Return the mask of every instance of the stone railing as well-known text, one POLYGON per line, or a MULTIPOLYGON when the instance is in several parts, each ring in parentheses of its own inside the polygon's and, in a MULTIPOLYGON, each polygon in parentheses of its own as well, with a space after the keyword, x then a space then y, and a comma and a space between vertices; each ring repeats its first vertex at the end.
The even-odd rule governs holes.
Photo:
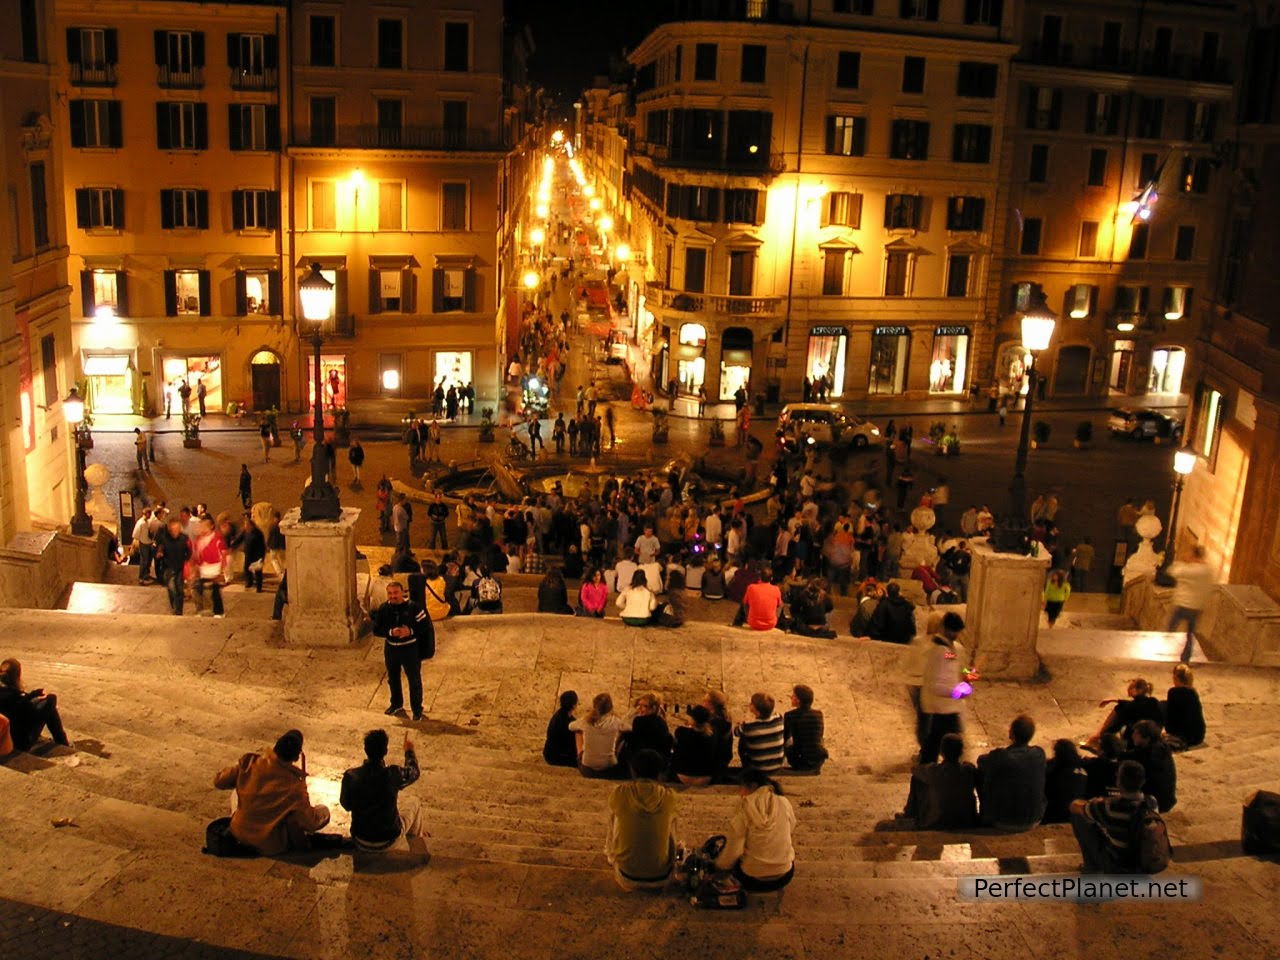
POLYGON ((0 552, 0 608, 56 608, 69 585, 78 581, 101 582, 105 575, 110 532, 96 525, 94 537, 79 537, 62 530, 19 533, 0 552))
MULTIPOLYGON (((1197 625, 1197 638, 1203 651, 1212 660, 1261 666, 1280 666, 1280 606, 1255 585, 1223 584, 1214 589, 1197 625)), ((1122 612, 1134 621, 1139 630, 1165 631, 1172 606, 1172 588, 1158 586, 1150 576, 1141 576, 1125 582, 1123 590, 1122 612)))
POLYGON ((777 314, 781 310, 782 297, 736 296, 689 292, 671 289, 649 283, 646 287, 647 304, 651 308, 656 307, 679 312, 736 315, 768 316, 777 314))

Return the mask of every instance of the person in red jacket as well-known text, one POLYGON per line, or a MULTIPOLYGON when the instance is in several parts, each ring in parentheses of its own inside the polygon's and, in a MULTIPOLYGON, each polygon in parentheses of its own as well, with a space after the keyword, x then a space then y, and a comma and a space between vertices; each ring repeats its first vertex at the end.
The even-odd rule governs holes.
POLYGON ((193 591, 198 615, 203 612, 205 586, 211 591, 213 617, 221 618, 224 614, 221 586, 225 579, 228 550, 226 543, 215 527, 213 518, 205 515, 199 519, 199 529, 192 551, 191 564, 194 575, 193 591))
POLYGON ((779 588, 772 583, 772 572, 766 567, 762 572, 760 580, 752 584, 746 589, 743 600, 746 624, 750 629, 763 631, 772 630, 777 626, 780 612, 782 608, 782 597, 779 588))

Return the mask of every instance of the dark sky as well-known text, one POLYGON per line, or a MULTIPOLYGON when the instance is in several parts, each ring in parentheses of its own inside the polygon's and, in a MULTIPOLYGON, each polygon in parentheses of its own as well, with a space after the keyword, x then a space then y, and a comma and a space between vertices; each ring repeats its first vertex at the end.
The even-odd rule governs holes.
POLYGON ((531 77, 556 94, 570 99, 596 76, 607 73, 610 55, 617 56, 638 44, 670 4, 663 0, 506 0, 506 15, 509 22, 529 24, 532 28, 537 49, 530 63, 531 77))

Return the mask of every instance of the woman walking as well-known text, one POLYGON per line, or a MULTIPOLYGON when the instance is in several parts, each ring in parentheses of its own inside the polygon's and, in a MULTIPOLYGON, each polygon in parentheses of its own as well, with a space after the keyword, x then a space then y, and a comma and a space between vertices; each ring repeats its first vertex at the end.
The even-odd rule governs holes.
POLYGON ((1071 593, 1071 588, 1064 571, 1055 570, 1050 574, 1044 589, 1043 596, 1049 627, 1053 627, 1071 593))

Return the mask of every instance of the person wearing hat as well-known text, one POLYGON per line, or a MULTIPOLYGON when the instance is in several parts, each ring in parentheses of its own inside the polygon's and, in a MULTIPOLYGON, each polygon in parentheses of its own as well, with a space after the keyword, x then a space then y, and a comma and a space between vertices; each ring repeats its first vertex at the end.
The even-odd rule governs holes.
POLYGON ((268 857, 309 847, 308 835, 320 831, 330 822, 330 812, 326 806, 311 804, 306 783, 307 776, 302 732, 290 729, 280 737, 272 749, 264 754, 246 753, 235 764, 220 771, 214 778, 215 789, 235 790, 236 808, 231 818, 230 830, 235 839, 268 857))

